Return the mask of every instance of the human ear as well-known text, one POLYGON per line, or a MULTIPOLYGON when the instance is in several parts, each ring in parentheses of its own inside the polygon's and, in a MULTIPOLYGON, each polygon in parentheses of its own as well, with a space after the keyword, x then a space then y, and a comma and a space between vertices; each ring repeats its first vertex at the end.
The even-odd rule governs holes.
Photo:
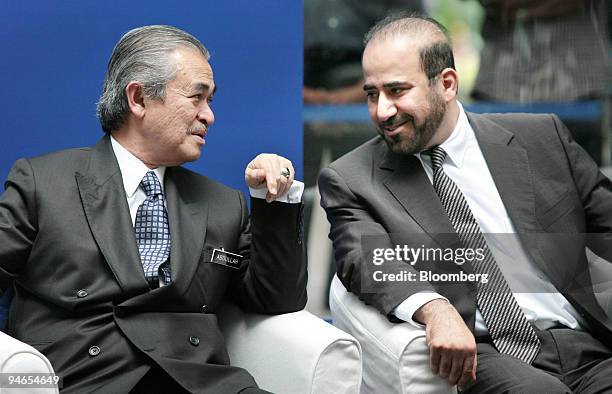
POLYGON ((135 81, 131 81, 126 85, 125 91, 128 103, 130 110, 136 117, 140 118, 144 117, 145 112, 145 108, 144 91, 142 83, 135 81))
POLYGON ((458 75, 455 69, 449 68, 445 68, 440 74, 440 78, 443 97, 448 101, 456 97, 458 93, 458 75))

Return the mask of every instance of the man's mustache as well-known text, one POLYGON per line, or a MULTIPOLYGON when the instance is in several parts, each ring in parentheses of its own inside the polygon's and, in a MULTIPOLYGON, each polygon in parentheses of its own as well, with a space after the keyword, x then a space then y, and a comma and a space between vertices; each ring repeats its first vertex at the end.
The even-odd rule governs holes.
POLYGON ((398 114, 380 123, 380 124, 382 128, 392 128, 398 125, 408 122, 414 122, 414 118, 411 116, 407 114, 398 114))
POLYGON ((204 125, 203 126, 193 127, 189 128, 188 131, 189 134, 199 134, 203 133, 206 134, 208 129, 208 127, 204 125))

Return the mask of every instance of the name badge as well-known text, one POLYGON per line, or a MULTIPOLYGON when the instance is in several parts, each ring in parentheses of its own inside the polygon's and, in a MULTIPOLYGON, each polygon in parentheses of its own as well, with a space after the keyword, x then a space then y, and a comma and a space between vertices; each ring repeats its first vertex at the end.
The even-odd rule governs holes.
POLYGON ((244 256, 237 254, 233 253, 220 249, 214 249, 211 258, 211 262, 226 266, 231 268, 238 269, 240 268, 240 264, 244 256))

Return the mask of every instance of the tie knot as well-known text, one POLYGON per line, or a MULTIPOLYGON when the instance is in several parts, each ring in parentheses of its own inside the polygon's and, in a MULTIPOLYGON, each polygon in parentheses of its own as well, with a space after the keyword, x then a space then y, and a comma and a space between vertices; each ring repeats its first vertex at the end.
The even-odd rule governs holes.
POLYGON ((140 184, 143 189, 148 197, 162 194, 162 190, 160 181, 156 175, 153 171, 148 171, 143 178, 140 184))
POLYGON ((431 158, 432 163, 432 167, 434 171, 441 167, 445 159, 447 153, 439 146, 437 146, 425 151, 423 151, 423 154, 428 154, 431 158))

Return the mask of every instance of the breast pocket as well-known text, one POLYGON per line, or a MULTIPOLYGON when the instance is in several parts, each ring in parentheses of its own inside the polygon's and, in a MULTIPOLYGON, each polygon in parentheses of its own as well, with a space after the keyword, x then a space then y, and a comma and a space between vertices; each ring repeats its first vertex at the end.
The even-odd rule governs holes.
POLYGON ((203 249, 196 273, 196 276, 193 284, 198 290, 206 295, 206 301, 211 307, 215 307, 222 299, 226 291, 228 285, 233 275, 237 275, 239 271, 233 268, 220 264, 212 262, 213 253, 215 249, 221 249, 221 246, 211 246, 207 245, 203 249))
POLYGON ((571 197, 569 190, 565 190, 562 194, 560 198, 555 202, 540 215, 539 216, 538 220, 544 230, 547 229, 557 222, 571 211, 574 206, 574 202, 571 197))

